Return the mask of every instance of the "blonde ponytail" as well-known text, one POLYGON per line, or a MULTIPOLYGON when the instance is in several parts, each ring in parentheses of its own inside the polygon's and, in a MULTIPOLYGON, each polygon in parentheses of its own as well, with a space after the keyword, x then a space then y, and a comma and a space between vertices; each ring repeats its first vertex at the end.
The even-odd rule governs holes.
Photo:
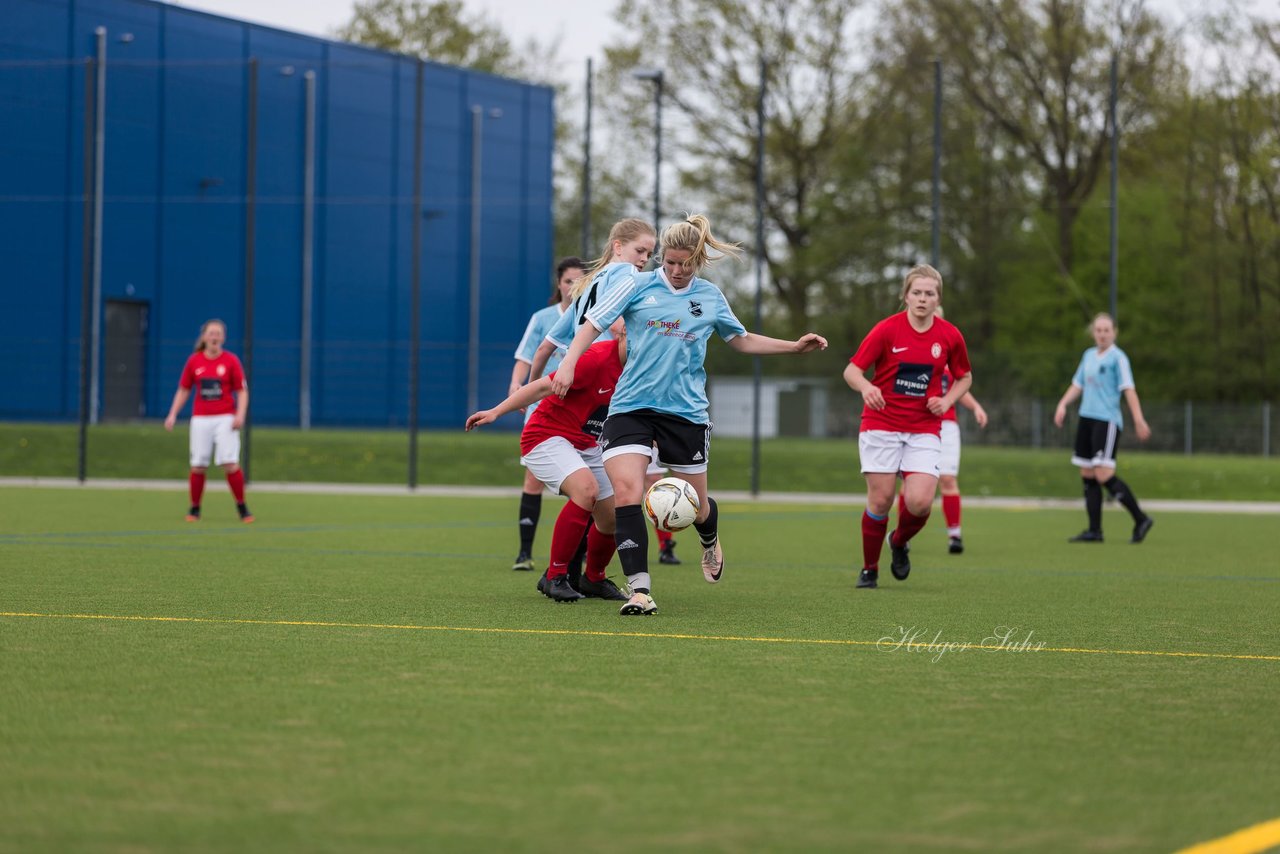
POLYGON ((661 244, 663 250, 685 250, 691 253, 687 264, 696 271, 726 256, 740 257, 740 244, 721 241, 712 234, 709 219, 702 214, 691 214, 684 221, 672 224, 662 231, 661 244), (710 254, 713 249, 717 253, 714 257, 710 254))

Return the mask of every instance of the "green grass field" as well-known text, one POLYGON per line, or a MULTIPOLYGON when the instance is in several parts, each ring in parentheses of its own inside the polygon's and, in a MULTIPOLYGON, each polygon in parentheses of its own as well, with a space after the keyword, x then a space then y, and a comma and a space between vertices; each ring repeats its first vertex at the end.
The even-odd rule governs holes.
MULTIPOLYGON (((720 509, 727 560, 724 582, 707 586, 694 562, 693 536, 680 537, 685 567, 653 567, 658 616, 626 620, 600 600, 557 606, 534 592, 535 576, 509 570, 514 551, 513 501, 255 494, 256 525, 239 525, 224 487, 212 486, 202 523, 185 525, 182 493, 0 489, 0 770, 0 851, 723 851, 764 850, 1168 852, 1280 816, 1276 698, 1280 695, 1280 572, 1274 556, 1275 517, 1164 513, 1144 546, 1128 546, 1123 511, 1107 510, 1107 545, 1068 546, 1081 512, 966 510, 966 554, 950 557, 936 519, 913 544, 912 578, 855 592, 856 508, 726 504, 720 509), (981 644, 1003 626, 1044 649, 923 648, 925 642, 981 644), (916 630, 916 647, 895 646, 903 628, 916 630)), ((546 501, 537 546, 543 558, 557 502, 546 501)))
MULTIPOLYGON (((406 432, 256 428, 252 434, 251 477, 261 481, 376 483, 404 484, 407 480, 408 437, 406 432)), ((1125 441, 1119 458, 1124 477, 1143 498, 1280 501, 1280 457, 1156 454, 1137 450, 1125 441)), ((962 486, 968 495, 1079 497, 1080 481, 1066 449, 1020 449, 966 446, 962 457, 962 486)), ((460 430, 420 433, 418 483, 517 486, 523 478, 516 435, 508 432, 464 433, 460 430)), ((858 470, 855 440, 774 439, 762 443, 761 486, 764 491, 843 493, 864 494, 865 486, 858 470)), ((186 478, 188 438, 185 427, 169 434, 157 424, 103 425, 89 429, 89 478, 186 478)), ((72 477, 77 473, 77 428, 68 424, 0 423, 0 475, 72 477)), ((744 490, 750 487, 751 448, 748 440, 716 438, 713 443, 712 487, 724 490, 744 490)))

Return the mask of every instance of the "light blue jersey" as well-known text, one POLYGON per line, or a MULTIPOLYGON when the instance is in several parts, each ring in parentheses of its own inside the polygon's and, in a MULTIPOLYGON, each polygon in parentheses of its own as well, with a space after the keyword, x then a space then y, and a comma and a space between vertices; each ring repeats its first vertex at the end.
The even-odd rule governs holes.
MULTIPOLYGON (((569 314, 558 303, 539 310, 532 315, 522 338, 515 352, 515 360, 532 365, 534 356, 547 331, 564 315, 569 314)), ((558 348, 548 361, 543 374, 549 374, 556 369, 566 353, 566 349, 558 348)), ((525 408, 525 422, 529 419, 539 405, 535 402, 525 408)))
POLYGON ((1117 346, 1113 345, 1100 354, 1096 347, 1085 351, 1072 381, 1073 385, 1080 387, 1083 391, 1079 412, 1080 416, 1113 423, 1123 430, 1123 418, 1120 404, 1123 390, 1135 387, 1128 356, 1117 346))
MULTIPOLYGON (((567 351, 585 314, 594 306, 603 295, 622 284, 626 284, 638 275, 633 264, 622 262, 615 262, 608 265, 594 275, 586 290, 575 299, 570 309, 564 313, 544 337, 559 349, 567 351)), ((597 341, 611 340, 612 336, 606 328, 597 341)))
POLYGON ((696 276, 687 288, 677 290, 671 286, 662 269, 654 272, 634 275, 633 280, 604 294, 587 314, 587 320, 598 329, 605 329, 619 316, 626 317, 628 358, 610 405, 610 415, 648 408, 701 424, 708 423, 705 362, 707 342, 714 331, 727 341, 746 332, 717 286, 696 276))

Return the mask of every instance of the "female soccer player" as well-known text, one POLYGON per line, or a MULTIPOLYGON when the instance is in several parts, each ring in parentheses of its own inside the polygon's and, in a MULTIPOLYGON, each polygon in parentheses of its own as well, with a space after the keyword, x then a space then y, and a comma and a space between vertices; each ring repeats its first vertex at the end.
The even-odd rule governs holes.
MULTIPOLYGON (((964 550, 961 528, 961 495, 958 483, 958 475, 961 445, 961 435, 956 415, 956 410, 953 406, 943 414, 940 433, 941 449, 939 488, 942 498, 942 507, 951 554, 960 554, 964 550)), ((973 413, 979 428, 985 428, 988 422, 987 413, 970 392, 966 392, 957 402, 973 413)), ((950 373, 944 370, 941 390, 944 395, 949 389, 954 380, 950 373)), ((940 305, 935 312, 937 317, 945 317, 943 309, 940 305)))
POLYGON ((909 540, 924 527, 929 515, 938 480, 941 455, 941 416, 968 392, 973 380, 964 339, 957 328, 935 314, 941 298, 942 277, 931 265, 917 265, 907 273, 900 296, 907 308, 879 322, 868 334, 844 371, 844 380, 863 397, 864 405, 859 438, 860 466, 867 483, 867 505, 862 518, 863 567, 856 587, 873 589, 878 583, 879 561, 899 473, 904 479, 897 528, 889 538, 894 578, 905 580, 910 573, 909 540), (944 394, 941 387, 944 368, 958 379, 944 394), (864 374, 869 369, 875 369, 870 381, 864 374))
MULTIPOLYGON (((529 371, 536 348, 552 325, 565 313, 572 301, 571 292, 574 282, 585 274, 585 263, 577 257, 566 257, 557 264, 556 279, 547 306, 532 315, 515 353, 515 360, 508 395, 514 394, 529 381, 529 371)), ((530 471, 526 470, 520 503, 518 519, 520 550, 512 568, 516 570, 531 570, 535 567, 531 554, 540 515, 543 485, 530 471)), ((536 408, 536 402, 525 409, 526 424, 536 408)), ((560 360, 554 355, 547 367, 553 371, 560 360)))
POLYGON ((564 398, 552 396, 552 376, 523 386, 494 408, 473 413, 466 422, 466 431, 492 422, 502 415, 549 397, 530 417, 521 436, 522 463, 547 487, 569 497, 555 524, 546 581, 538 588, 556 602, 571 602, 586 596, 617 600, 628 598, 603 574, 615 548, 613 488, 605 474, 598 438, 610 400, 628 357, 625 325, 618 323, 613 327, 614 340, 592 346, 582 358, 576 379, 564 398), (568 576, 568 565, 585 534, 588 539, 586 574, 574 589, 568 576))
POLYGON ((709 420, 704 363, 708 338, 716 332, 737 352, 759 355, 808 352, 828 345, 823 337, 810 333, 793 342, 748 333, 734 315, 719 287, 695 275, 713 260, 710 253, 736 253, 737 247, 715 239, 706 216, 694 215, 662 231, 662 265, 654 272, 634 275, 603 294, 585 316, 551 384, 557 394, 564 394, 575 384, 578 361, 593 339, 620 317, 625 320, 630 352, 611 404, 601 439, 606 470, 615 492, 617 549, 633 595, 621 608, 620 615, 646 615, 656 612, 647 562, 647 528, 641 507, 646 472, 655 443, 663 463, 696 488, 700 502, 696 528, 703 548, 702 567, 705 580, 713 584, 721 579, 725 560, 719 539, 717 504, 706 494, 711 425, 709 420))
MULTIPOLYGON (((554 353, 562 353, 571 342, 587 311, 607 292, 621 282, 629 281, 629 276, 643 270, 653 252, 656 236, 650 224, 638 219, 629 218, 620 221, 611 228, 604 252, 593 264, 589 272, 576 283, 572 295, 574 300, 572 310, 565 313, 547 334, 534 356, 531 368, 531 379, 540 378, 549 359, 554 353), (626 267, 629 262, 633 269, 626 267)), ((681 564, 675 553, 676 542, 670 532, 655 528, 659 545, 659 562, 665 564, 681 564)), ((646 472, 646 487, 664 476, 668 471, 659 464, 655 449, 646 472)))
POLYGON ((1101 510, 1103 486, 1129 511, 1134 523, 1130 543, 1142 543, 1153 525, 1153 520, 1143 512, 1128 485, 1115 475, 1118 438, 1124 426, 1119 400, 1124 397, 1133 419, 1138 438, 1145 442, 1152 433, 1143 415, 1127 355, 1115 343, 1117 330, 1112 317, 1106 313, 1098 313, 1090 327, 1096 346, 1085 351, 1071 383, 1055 409, 1054 424, 1062 428, 1066 415, 1066 406, 1081 398, 1075 450, 1072 463, 1080 468, 1089 527, 1069 542, 1102 542, 1101 510))
POLYGON ((221 320, 212 319, 203 324, 192 355, 187 360, 164 425, 166 430, 172 431, 179 413, 185 405, 193 387, 199 387, 193 405, 190 429, 190 471, 189 478, 190 508, 185 520, 193 523, 200 518, 202 497, 207 469, 212 460, 223 467, 241 519, 245 524, 255 521, 246 504, 244 475, 238 464, 240 445, 240 430, 244 425, 249 402, 247 384, 241 363, 235 355, 223 349, 227 329, 221 320))

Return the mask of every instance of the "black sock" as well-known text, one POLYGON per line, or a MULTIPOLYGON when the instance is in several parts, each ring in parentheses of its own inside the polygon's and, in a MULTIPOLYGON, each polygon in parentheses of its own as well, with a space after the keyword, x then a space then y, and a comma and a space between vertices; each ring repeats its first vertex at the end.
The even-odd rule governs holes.
POLYGON ((535 535, 540 515, 542 500, 542 492, 534 494, 522 493, 519 514, 520 550, 522 554, 531 554, 535 535))
POLYGON ((589 533, 594 524, 594 520, 588 524, 587 528, 584 532, 582 539, 574 555, 569 562, 567 568, 568 575, 571 585, 576 586, 581 577, 587 550, 589 533))
MULTIPOLYGON (((640 505, 639 504, 616 507, 616 529, 617 553, 625 575, 629 577, 641 573, 648 573, 647 557, 648 553, 648 526, 640 505)), ((633 592, 650 592, 646 590, 633 587, 633 592)))
POLYGON ((1104 483, 1107 489, 1130 513, 1135 523, 1143 521, 1146 517, 1139 505, 1137 500, 1126 483, 1118 477, 1113 477, 1104 483))
POLYGON ((1089 530, 1093 532, 1101 532, 1102 491, 1097 479, 1082 477, 1086 510, 1089 522, 1089 530))
POLYGON ((708 497, 709 511, 707 518, 702 522, 695 522, 694 526, 699 535, 700 542, 704 549, 714 547, 718 538, 718 506, 713 498, 708 497))

